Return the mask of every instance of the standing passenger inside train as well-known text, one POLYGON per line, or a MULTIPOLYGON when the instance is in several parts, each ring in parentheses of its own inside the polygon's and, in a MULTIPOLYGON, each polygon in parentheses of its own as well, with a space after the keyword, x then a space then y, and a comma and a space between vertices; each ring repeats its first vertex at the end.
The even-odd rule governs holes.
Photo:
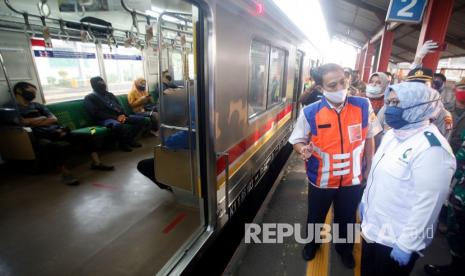
POLYGON ((132 109, 135 114, 138 115, 150 118, 151 122, 151 130, 152 134, 156 135, 159 128, 159 119, 158 112, 156 112, 156 107, 154 103, 152 98, 146 89, 146 80, 143 78, 139 78, 134 81, 131 91, 128 94, 128 102, 132 109))
POLYGON ((437 128, 429 119, 440 103, 440 97, 422 83, 405 82, 400 84, 392 85, 385 96, 387 106, 384 118, 391 128, 384 136, 382 142, 375 155, 360 207, 363 240, 361 274, 366 276, 381 275, 409 275, 421 251, 427 247, 431 241, 440 210, 448 195, 450 182, 456 167, 455 158, 447 141, 437 128))
POLYGON ((91 169, 96 170, 109 171, 115 168, 102 163, 96 150, 99 143, 93 135, 88 137, 84 136, 75 137, 71 135, 69 129, 59 125, 56 117, 49 111, 45 105, 34 102, 37 92, 36 86, 27 82, 17 82, 13 89, 21 116, 22 122, 26 126, 31 127, 34 137, 34 145, 39 154, 50 161, 55 165, 59 166, 62 174, 62 182, 69 185, 77 185, 79 182, 70 172, 65 165, 65 160, 68 158, 70 142, 80 142, 89 152, 92 160, 91 169))
MULTIPOLYGON (((332 203, 334 203, 334 222, 338 224, 340 231, 339 236, 344 240, 347 236, 347 225, 355 222, 357 206, 359 202, 361 190, 361 184, 365 176, 362 166, 363 157, 370 165, 374 151, 374 136, 382 130, 367 98, 347 96, 347 81, 341 66, 334 64, 327 64, 320 67, 315 75, 315 83, 322 86, 324 97, 320 100, 302 109, 290 138, 289 142, 294 145, 294 149, 305 160, 309 184, 308 203, 308 227, 315 227, 315 224, 322 224, 332 203)), ((353 268, 355 264, 352 252, 353 243, 338 243, 335 250, 340 254, 343 264, 349 268, 353 268)), ((313 239, 310 243, 306 244, 303 250, 303 258, 308 261, 313 259, 320 245, 313 239)))
POLYGON ((115 96, 111 93, 107 91, 107 87, 105 81, 100 77, 99 76, 91 78, 90 82, 93 89, 93 92, 87 95, 84 100, 85 106, 87 111, 91 117, 97 124, 110 128, 118 140, 121 150, 129 152, 132 151, 131 147, 141 147, 141 144, 135 141, 135 137, 143 131, 145 127, 145 117, 138 115, 131 115, 127 116, 115 96), (129 127, 123 127, 123 125, 129 125, 129 127))

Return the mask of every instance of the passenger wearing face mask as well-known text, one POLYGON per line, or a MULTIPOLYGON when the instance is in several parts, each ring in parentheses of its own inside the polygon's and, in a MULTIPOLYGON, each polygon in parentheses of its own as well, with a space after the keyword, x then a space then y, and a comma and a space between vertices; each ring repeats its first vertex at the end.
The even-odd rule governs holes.
POLYGON ((433 76, 432 88, 436 89, 440 94, 441 95, 441 99, 443 103, 445 108, 449 111, 453 110, 454 109, 455 101, 455 95, 453 90, 446 86, 446 83, 447 79, 444 74, 439 73, 435 73, 433 76))
POLYGON ((374 111, 376 115, 381 109, 384 105, 384 93, 386 89, 389 84, 389 79, 384 73, 380 72, 375 72, 370 76, 369 81, 366 87, 366 96, 370 101, 374 111))
POLYGON ((131 91, 128 94, 128 102, 135 114, 138 115, 150 118, 152 123, 151 130, 152 134, 156 135, 159 128, 159 118, 157 110, 152 98, 149 94, 146 88, 146 80, 143 78, 139 78, 134 81, 131 91))
POLYGON ((452 133, 450 141, 451 146, 455 153, 459 149, 462 144, 461 134, 465 129, 465 78, 461 78, 463 79, 455 85, 454 94, 455 92, 455 105, 451 113, 453 118, 454 123, 454 127, 452 133))
POLYGON ((141 147, 141 144, 136 142, 135 139, 145 128, 145 117, 138 115, 126 115, 123 109, 114 95, 107 91, 107 87, 105 81, 100 77, 93 77, 90 81, 93 91, 93 92, 87 95, 84 100, 85 107, 90 116, 98 124, 110 128, 112 132, 119 142, 120 149, 127 152, 132 151, 131 147, 141 147), (128 127, 123 127, 123 125, 128 125, 128 127))
MULTIPOLYGON (((389 84, 389 79, 385 73, 379 72, 375 72, 370 76, 368 85, 366 87, 366 97, 369 99, 374 111, 381 126, 383 126, 384 122, 384 110, 385 112, 384 103, 384 94, 389 84)), ((380 144, 383 136, 383 132, 381 132, 375 136, 375 150, 380 144)))
MULTIPOLYGON (((313 226, 318 223, 323 223, 330 206, 334 202, 334 222, 339 224, 339 237, 347 238, 347 224, 355 222, 357 206, 359 202, 361 190, 361 184, 364 180, 366 171, 363 170, 362 160, 365 159, 367 164, 371 164, 371 160, 374 153, 374 136, 381 131, 381 127, 367 98, 347 96, 348 83, 345 77, 343 68, 335 64, 327 64, 320 67, 314 77, 316 84, 321 86, 324 97, 320 100, 304 107, 300 113, 289 141, 297 152, 305 162, 309 186, 307 223, 313 226)), ((349 268, 353 268, 355 263, 352 253, 353 243, 338 243, 335 247, 344 265, 349 268)), ((314 240, 303 247, 303 258, 308 261, 313 259, 320 245, 314 240)))
POLYGON ((172 90, 170 89, 175 89, 179 87, 177 85, 173 83, 173 80, 171 75, 168 70, 166 70, 162 72, 162 89, 164 93, 169 92, 172 90))
POLYGON ((456 168, 456 159, 447 141, 437 128, 429 119, 440 103, 440 98, 423 84, 416 82, 406 82, 390 86, 385 95, 386 103, 385 121, 391 128, 384 136, 381 144, 376 152, 360 206, 362 237, 362 246, 361 275, 409 275, 422 251, 430 244, 441 207, 449 194, 449 185, 456 168))
POLYGON ((33 144, 40 158, 49 163, 60 168, 62 175, 62 183, 69 185, 75 185, 79 184, 78 179, 73 176, 65 165, 66 158, 68 159, 70 143, 80 143, 89 153, 92 159, 91 170, 111 171, 115 167, 103 164, 100 160, 97 150, 100 143, 95 137, 75 136, 66 128, 58 124, 57 118, 48 110, 46 106, 33 101, 37 93, 37 89, 35 85, 25 82, 17 82, 13 88, 21 117, 22 124, 31 128, 34 136, 33 144))

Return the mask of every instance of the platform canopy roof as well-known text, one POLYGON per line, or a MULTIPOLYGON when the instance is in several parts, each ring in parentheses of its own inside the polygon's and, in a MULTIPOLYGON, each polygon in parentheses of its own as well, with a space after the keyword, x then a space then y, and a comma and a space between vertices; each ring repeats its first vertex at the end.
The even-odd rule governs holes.
MULTIPOLYGON (((390 1, 386 0, 320 0, 323 12, 328 28, 331 37, 336 37, 353 45, 362 48, 369 40, 376 43, 380 41, 380 34, 385 25, 385 20, 390 1)), ((394 41, 391 56, 391 60, 396 63, 401 62, 409 62, 413 61, 417 46, 421 28, 421 24, 415 25, 402 23, 391 24, 390 28, 394 31, 394 41)), ((448 46, 446 51, 442 52, 441 58, 465 56, 465 0, 455 0, 446 38, 448 46)))

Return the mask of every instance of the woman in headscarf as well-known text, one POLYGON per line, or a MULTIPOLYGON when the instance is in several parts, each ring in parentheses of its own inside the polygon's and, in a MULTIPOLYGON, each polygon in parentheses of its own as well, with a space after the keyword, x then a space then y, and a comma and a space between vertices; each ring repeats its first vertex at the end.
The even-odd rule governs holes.
POLYGON ((384 105, 384 95, 387 88, 389 84, 389 79, 387 75, 381 72, 375 72, 370 76, 368 85, 366 87, 366 95, 369 99, 374 111, 376 115, 384 105))
POLYGON ((159 117, 156 111, 155 105, 152 98, 149 94, 146 88, 146 80, 143 78, 139 78, 134 81, 131 91, 128 94, 128 102, 132 109, 135 114, 140 115, 146 117, 150 117, 152 124, 151 128, 151 132, 155 135, 159 128, 159 117))
POLYGON ((386 102, 385 121, 391 128, 385 135, 374 157, 367 183, 360 206, 360 214, 362 221, 362 235, 363 236, 361 275, 409 275, 421 251, 427 247, 432 239, 433 230, 441 208, 448 195, 450 182, 456 167, 456 161, 448 142, 430 120, 434 115, 441 98, 424 84, 412 82, 406 82, 390 86, 385 95, 386 102))

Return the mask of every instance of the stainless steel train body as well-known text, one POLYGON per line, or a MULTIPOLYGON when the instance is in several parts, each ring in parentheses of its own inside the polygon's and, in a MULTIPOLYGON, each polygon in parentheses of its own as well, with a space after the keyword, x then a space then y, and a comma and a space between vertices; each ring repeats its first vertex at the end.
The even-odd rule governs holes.
MULTIPOLYGON (((128 24, 126 29, 116 30, 113 38, 121 44, 127 42, 128 33, 135 32, 134 16, 140 28, 135 35, 142 41, 148 37, 144 33, 144 17, 155 22, 153 43, 145 43, 145 48, 141 50, 144 66, 144 74, 150 88, 157 87, 160 94, 160 106, 163 140, 180 130, 188 133, 188 147, 183 149, 171 149, 163 142, 155 148, 155 177, 164 183, 185 191, 190 196, 197 199, 202 218, 202 226, 159 273, 176 273, 181 271, 209 239, 224 226, 267 170, 270 163, 286 142, 299 109, 298 98, 302 90, 304 78, 309 75, 310 67, 322 62, 319 54, 302 32, 270 1, 241 0, 207 1, 152 1, 152 6, 158 3, 166 9, 154 16, 137 10, 121 1, 122 7, 114 23, 128 24), (181 89, 172 93, 164 93, 162 83, 162 70, 173 71, 172 54, 179 53, 182 69, 181 89), (174 22, 172 18, 180 19, 183 24, 174 22)), ((10 20, 3 18, 1 34, 5 38, 0 45, 3 56, 12 45, 27 55, 28 63, 10 66, 23 66, 28 73, 30 81, 42 86, 32 54, 32 46, 23 32, 31 34, 18 15, 10 20)), ((59 20, 47 20, 52 32, 52 37, 62 38, 64 29, 59 20)), ((106 42, 105 38, 94 36, 97 44, 97 56, 106 42)), ((80 39, 79 28, 65 33, 72 39, 80 39)), ((3 1, 14 6, 14 1, 3 1)), ((7 89, 3 83, 2 91, 7 89)), ((41 29, 39 23, 36 32, 41 29)), ((42 101, 47 98, 42 94, 42 101)))

